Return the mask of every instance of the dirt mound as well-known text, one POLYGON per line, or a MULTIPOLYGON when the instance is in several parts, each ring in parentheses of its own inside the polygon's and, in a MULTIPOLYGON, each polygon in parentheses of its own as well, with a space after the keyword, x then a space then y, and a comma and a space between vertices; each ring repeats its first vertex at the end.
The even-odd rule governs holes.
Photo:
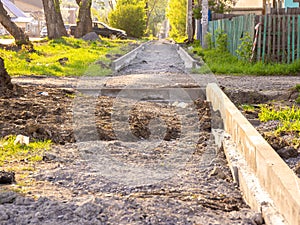
POLYGON ((14 135, 22 134, 38 140, 44 140, 49 139, 56 143, 64 144, 66 142, 73 142, 74 140, 71 119, 71 108, 72 98, 68 90, 60 89, 47 88, 40 86, 25 86, 21 89, 24 90, 20 96, 20 92, 15 95, 8 98, 6 96, 0 98, 0 108, 2 109, 0 112, 0 136, 2 137, 13 134, 14 135))

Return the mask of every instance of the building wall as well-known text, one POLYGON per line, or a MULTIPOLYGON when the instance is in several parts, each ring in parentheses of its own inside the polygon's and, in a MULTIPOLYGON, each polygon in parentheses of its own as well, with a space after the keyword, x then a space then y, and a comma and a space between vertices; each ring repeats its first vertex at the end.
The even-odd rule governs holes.
POLYGON ((263 0, 238 0, 235 6, 233 7, 236 8, 263 8, 263 0))
POLYGON ((285 0, 284 4, 285 8, 289 8, 287 7, 292 8, 299 7, 299 2, 298 2, 291 0, 285 0))
POLYGON ((234 7, 233 8, 232 13, 235 14, 248 14, 253 13, 259 15, 263 14, 264 12, 263 0, 238 0, 234 7))

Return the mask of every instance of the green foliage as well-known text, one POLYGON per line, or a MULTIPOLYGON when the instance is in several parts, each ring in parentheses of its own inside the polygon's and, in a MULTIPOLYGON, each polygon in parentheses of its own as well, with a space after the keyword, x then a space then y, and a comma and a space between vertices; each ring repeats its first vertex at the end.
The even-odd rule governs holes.
POLYGON ((166 15, 166 9, 168 4, 168 0, 148 0, 147 3, 148 3, 148 7, 146 10, 147 17, 148 21, 148 28, 147 26, 148 31, 147 34, 155 36, 159 33, 160 29, 162 24, 165 19, 166 15))
POLYGON ((298 91, 299 92, 298 96, 295 101, 297 104, 300 104, 300 84, 296 84, 295 88, 297 92, 298 91))
POLYGON ((25 161, 32 162, 41 161, 42 159, 43 152, 50 149, 51 144, 51 140, 43 141, 36 141, 29 143, 29 145, 14 144, 16 137, 12 136, 7 139, 0 139, 0 165, 1 167, 4 163, 11 162, 16 162, 25 161))
POLYGON ((251 57, 252 44, 252 40, 249 33, 247 31, 241 39, 240 38, 241 43, 239 45, 237 50, 236 51, 238 58, 244 61, 249 61, 251 57))
POLYGON ((255 111, 255 107, 252 105, 246 104, 242 104, 241 107, 245 112, 254 112, 255 111))
POLYGON ((208 32, 205 37, 205 42, 207 43, 207 47, 208 49, 212 49, 214 46, 214 44, 212 40, 212 34, 208 32))
POLYGON ((146 17, 145 6, 143 2, 135 4, 127 4, 123 3, 123 1, 118 2, 116 7, 109 15, 109 23, 114 27, 122 29, 126 31, 128 36, 139 38, 143 36, 145 32, 146 28, 146 17))
POLYGON ((261 62, 252 63, 245 61, 240 60, 235 56, 231 55, 228 51, 220 53, 220 51, 213 49, 207 49, 203 50, 199 44, 193 45, 193 47, 198 50, 194 52, 199 56, 201 56, 204 61, 213 73, 218 74, 224 74, 247 75, 297 75, 300 70, 300 60, 294 62, 290 64, 285 64, 273 63, 265 64, 261 62))
POLYGON ((291 107, 279 108, 281 109, 276 109, 272 107, 261 106, 260 113, 258 114, 260 121, 265 122, 273 120, 276 120, 280 122, 280 126, 278 126, 275 132, 277 133, 288 132, 299 132, 300 135, 300 110, 299 108, 294 106, 290 108, 291 107))
POLYGON ((226 52, 228 51, 227 48, 227 34, 225 33, 221 30, 217 30, 216 33, 216 48, 217 50, 222 52, 226 52))
POLYGON ((169 33, 172 38, 177 41, 179 40, 177 39, 181 39, 186 36, 186 12, 187 0, 170 0, 169 2, 169 6, 167 9, 167 16, 170 22, 171 28, 170 33, 169 33))
MULTIPOLYGON (((127 40, 113 40, 103 39, 102 41, 86 42, 80 39, 68 38, 63 38, 41 43, 35 43, 36 52, 18 51, 20 52, 11 51, 0 49, 0 55, 5 61, 5 65, 10 75, 44 75, 67 76, 79 76, 85 74, 87 70, 90 72, 89 67, 93 65, 93 63, 100 60, 108 65, 111 62, 104 56, 107 54, 123 54, 127 51, 122 49, 133 41, 127 40), (68 60, 63 66, 57 60, 64 57, 68 58, 68 60)), ((93 72, 98 75, 106 75, 112 72, 108 69, 103 69, 98 64, 98 70, 93 72)))
MULTIPOLYGON (((231 9, 233 5, 236 1, 237 0, 217 0, 219 1, 213 0, 208 0, 208 5, 210 10, 215 13, 221 13, 230 12, 231 9)), ((196 4, 193 9, 194 15, 196 19, 201 19, 202 15, 201 14, 202 6, 200 1, 200 4, 196 4)))

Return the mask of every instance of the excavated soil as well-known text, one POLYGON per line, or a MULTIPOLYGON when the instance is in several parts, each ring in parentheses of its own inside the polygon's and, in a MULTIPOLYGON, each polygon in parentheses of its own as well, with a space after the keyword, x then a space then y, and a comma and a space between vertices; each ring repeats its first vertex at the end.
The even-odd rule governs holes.
MULTIPOLYGON (((23 88, 23 93, 17 93, 13 96, 0 98, 0 136, 23 134, 33 139, 51 139, 54 143, 52 149, 44 153, 43 161, 34 165, 35 170, 27 172, 25 179, 21 171, 16 174, 16 185, 2 185, 2 189, 18 189, 23 195, 5 191, 0 191, 0 224, 255 224, 264 224, 261 215, 251 210, 244 202, 237 186, 233 181, 222 150, 217 147, 210 132, 214 121, 220 121, 217 112, 212 112, 209 102, 199 99, 192 102, 163 102, 158 99, 136 102, 128 98, 88 95, 76 90, 79 78, 25 77, 14 78, 13 82, 19 84, 23 88), (86 112, 93 112, 92 121, 86 112), (75 101, 82 97, 80 104, 75 101)), ((134 83, 142 77, 150 78, 147 84, 153 86, 196 87, 176 52, 176 47, 167 43, 154 43, 147 46, 145 51, 138 56, 135 62, 105 82, 105 87, 123 87, 129 83, 134 83), (165 75, 171 83, 161 82, 165 75)), ((240 81, 229 77, 218 77, 219 83, 228 89, 233 84, 239 85, 240 81)), ((0 170, 11 170, 15 167, 26 162, 15 162, 3 166, 0 170)), ((260 81, 249 78, 247 86, 260 81)))
MULTIPOLYGON (((184 165, 180 165, 170 175, 150 184, 133 185, 119 184, 114 178, 98 173, 102 165, 98 161, 90 163, 91 158, 74 143, 74 126, 72 113, 75 90, 58 86, 54 87, 52 82, 52 87, 45 85, 23 84, 24 95, 10 98, 1 98, 1 135, 22 134, 38 139, 51 139, 55 144, 52 150, 44 154, 43 161, 35 165, 35 171, 29 173, 27 178, 30 182, 19 189, 25 196, 18 195, 13 192, 0 192, 0 224, 136 224, 197 224, 201 223, 222 224, 261 224, 261 216, 249 209, 242 199, 241 195, 233 182, 223 153, 214 146, 210 134, 211 124, 210 103, 201 100, 195 101, 199 125, 199 131, 184 136, 181 132, 182 122, 180 116, 185 115, 187 123, 195 123, 193 113, 195 109, 185 106, 186 108, 171 104, 144 101, 138 103, 131 109, 129 117, 130 130, 134 136, 132 140, 123 135, 124 129, 117 124, 113 124, 111 119, 116 99, 112 97, 100 96, 97 100, 95 113, 98 141, 85 140, 89 146, 94 144, 103 146, 109 152, 109 156, 121 163, 128 165, 146 166, 151 168, 169 157, 179 147, 185 149, 191 148, 190 138, 197 140, 194 144, 193 154, 184 161, 184 165), (149 125, 154 118, 159 118, 164 122, 165 134, 163 138, 151 134, 152 129, 156 130, 157 124, 153 124, 150 131, 149 125), (115 131, 113 125, 118 127, 119 133, 115 131)), ((122 106, 130 105, 132 100, 126 99, 121 99, 122 106)), ((0 168, 5 170, 18 164, 14 163, 0 168)), ((85 133, 87 127, 80 127, 80 131, 85 133)), ((20 180, 20 174, 16 174, 17 184, 20 180)), ((9 184, 1 187, 9 189, 9 184)))

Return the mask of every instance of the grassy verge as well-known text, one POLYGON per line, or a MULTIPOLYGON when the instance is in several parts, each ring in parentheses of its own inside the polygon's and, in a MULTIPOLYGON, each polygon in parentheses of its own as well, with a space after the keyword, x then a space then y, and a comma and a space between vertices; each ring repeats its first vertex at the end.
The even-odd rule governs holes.
POLYGON ((112 57, 117 54, 124 54, 129 50, 128 45, 136 41, 128 40, 113 40, 105 39, 101 41, 92 41, 88 42, 78 39, 68 38, 59 39, 36 43, 34 45, 36 52, 29 53, 24 50, 18 52, 1 49, 0 51, 0 55, 5 61, 5 65, 9 74, 12 75, 44 75, 67 76, 81 76, 87 72, 93 75, 106 75, 111 73, 109 66, 112 57), (63 62, 59 62, 60 59, 64 59, 63 62), (110 58, 106 56, 110 54, 110 58), (96 63, 100 61, 102 63, 96 63))
POLYGON ((286 132, 298 132, 300 136, 300 108, 296 106, 277 109, 273 107, 271 107, 261 106, 260 111, 260 113, 258 114, 260 121, 265 122, 273 120, 276 120, 280 122, 280 126, 278 126, 275 132, 278 134, 286 132))
MULTIPOLYGON (((198 42, 195 42, 192 46, 189 51, 193 54, 197 56, 202 58, 212 72, 216 74, 221 74, 244 75, 296 75, 300 74, 300 60, 297 61, 291 64, 284 64, 272 63, 264 64, 260 62, 253 63, 240 60, 236 57, 232 55, 228 52, 221 52, 216 49, 211 49, 203 50, 198 42)), ((193 72, 206 73, 207 69, 206 68, 203 72, 203 67, 193 72)))
POLYGON ((0 170, 9 171, 14 171, 17 183, 13 185, 2 186, 2 190, 8 190, 15 191, 21 193, 27 193, 29 189, 35 182, 34 178, 30 178, 30 174, 35 171, 36 163, 39 163, 43 158, 43 153, 51 148, 51 141, 31 141, 28 145, 14 144, 16 137, 11 135, 9 138, 0 138, 0 170))
POLYGON ((0 166, 8 165, 8 164, 16 162, 27 162, 28 164, 43 160, 42 159, 42 156, 45 150, 49 150, 49 149, 51 145, 51 141, 35 141, 31 142, 27 145, 22 145, 18 143, 15 144, 14 142, 16 138, 15 136, 12 136, 8 138, 3 139, 5 138, 0 139, 0 166))

